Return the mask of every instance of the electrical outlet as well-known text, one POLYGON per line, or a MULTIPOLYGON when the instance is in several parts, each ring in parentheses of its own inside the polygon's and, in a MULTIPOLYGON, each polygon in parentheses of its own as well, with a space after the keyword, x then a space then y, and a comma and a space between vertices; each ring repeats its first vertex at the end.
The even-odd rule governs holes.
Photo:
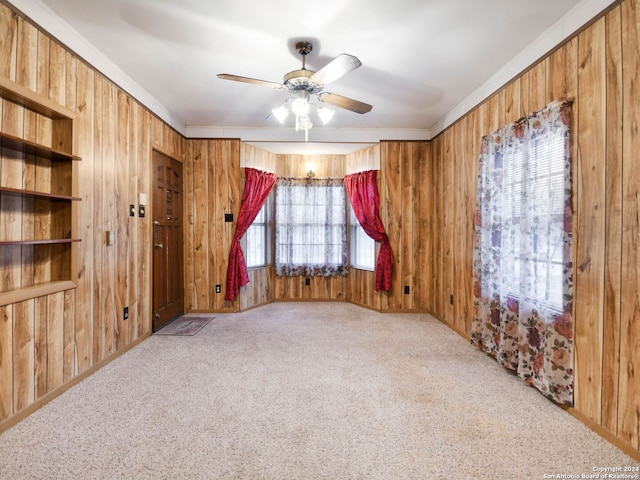
POLYGON ((124 311, 123 316, 124 320, 127 320, 129 317, 129 307, 127 306, 128 307, 124 307, 124 311))
POLYGON ((410 286, 406 285, 405 287, 404 285, 404 294, 406 294, 406 295, 410 294, 410 286))
POLYGON ((450 300, 449 298, 450 305, 453 305, 454 303, 454 299, 453 294, 450 294, 450 300))
POLYGON ((130 203, 129 210, 129 215, 133 217, 134 215, 135 217, 135 205, 131 204, 130 203))
POLYGON ((305 284, 306 286, 310 286, 310 278, 306 277, 308 278, 305 278, 305 284))
POLYGON ((140 204, 138 207, 138 211, 139 217, 144 218, 145 216, 145 205, 140 204))
POLYGON ((220 284, 216 284, 215 287, 215 293, 221 293, 221 286, 220 284))
POLYGON ((233 222, 233 214, 229 213, 225 213, 224 216, 224 221, 228 223, 233 222))

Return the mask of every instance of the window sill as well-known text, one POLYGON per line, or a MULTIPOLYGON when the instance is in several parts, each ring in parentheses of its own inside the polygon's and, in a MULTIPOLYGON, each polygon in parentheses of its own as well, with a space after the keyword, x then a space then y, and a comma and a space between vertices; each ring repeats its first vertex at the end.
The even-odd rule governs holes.
POLYGON ((375 272, 375 267, 366 267, 354 265, 350 265, 350 267, 351 269, 364 271, 375 272))

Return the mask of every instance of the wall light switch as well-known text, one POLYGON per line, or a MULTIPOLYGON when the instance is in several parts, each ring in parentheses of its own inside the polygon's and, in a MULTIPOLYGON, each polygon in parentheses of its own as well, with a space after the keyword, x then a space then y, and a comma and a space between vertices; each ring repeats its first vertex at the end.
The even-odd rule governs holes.
POLYGON ((146 193, 139 193, 138 196, 138 204, 146 206, 147 204, 148 198, 146 193))
POLYGON ((114 230, 111 230, 106 232, 106 244, 110 246, 115 244, 116 235, 114 230))

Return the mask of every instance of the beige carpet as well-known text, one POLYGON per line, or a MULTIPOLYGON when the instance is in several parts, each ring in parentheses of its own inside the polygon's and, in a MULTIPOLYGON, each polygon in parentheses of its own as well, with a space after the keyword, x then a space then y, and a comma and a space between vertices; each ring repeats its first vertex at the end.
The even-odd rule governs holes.
POLYGON ((426 314, 380 314, 345 303, 278 303, 239 314, 219 314, 194 337, 155 335, 53 401, 0 436, 0 479, 537 479, 593 473, 594 467, 613 467, 639 464, 517 379, 456 334, 426 314))

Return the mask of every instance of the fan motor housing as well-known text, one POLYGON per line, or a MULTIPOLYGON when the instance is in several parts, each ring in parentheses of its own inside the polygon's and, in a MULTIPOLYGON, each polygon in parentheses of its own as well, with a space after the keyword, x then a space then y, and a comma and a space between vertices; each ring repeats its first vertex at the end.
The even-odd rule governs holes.
POLYGON ((283 81, 284 85, 290 90, 294 91, 305 90, 311 93, 316 93, 322 90, 323 86, 316 84, 309 79, 315 72, 311 70, 304 69, 300 69, 289 72, 285 75, 283 81))

